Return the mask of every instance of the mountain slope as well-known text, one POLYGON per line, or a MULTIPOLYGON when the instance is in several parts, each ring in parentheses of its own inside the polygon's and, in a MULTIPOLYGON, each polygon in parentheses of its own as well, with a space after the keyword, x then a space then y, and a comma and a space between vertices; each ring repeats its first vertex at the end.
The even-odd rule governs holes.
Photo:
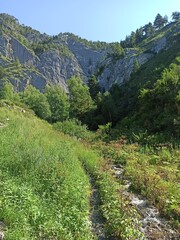
POLYGON ((80 75, 86 81, 93 73, 97 76, 100 86, 107 90, 115 83, 120 85, 130 80, 135 65, 138 61, 139 66, 143 65, 148 62, 162 51, 169 48, 177 42, 177 36, 179 32, 180 24, 179 22, 171 23, 166 26, 149 37, 140 42, 135 48, 131 49, 127 48, 123 50, 118 43, 91 42, 69 33, 60 34, 52 37, 41 33, 29 27, 19 24, 18 20, 13 17, 6 14, 0 14, 0 20, 1 24, 0 31, 0 61, 1 65, 8 67, 10 62, 13 62, 18 59, 26 73, 26 77, 20 77, 18 82, 11 76, 10 80, 18 91, 22 90, 29 84, 31 84, 42 91, 47 84, 60 84, 63 88, 67 90, 66 81, 73 75, 80 75))
MULTIPOLYGON (((89 206, 90 190, 90 186, 89 179, 85 172, 79 159, 79 155, 76 150, 76 142, 67 137, 62 134, 55 132, 50 125, 38 119, 29 111, 16 106, 8 102, 1 102, 0 105, 0 137, 0 178, 1 176, 0 188, 0 237, 3 229, 6 239, 56 239, 93 239, 89 217, 90 205, 89 206), (2 220, 5 228, 1 228, 2 220)), ((79 145, 78 150, 86 151, 84 148, 79 145)))
MULTIPOLYGON (((113 238, 125 240, 132 237, 144 239, 143 234, 139 228, 139 216, 137 212, 127 199, 119 196, 119 184, 113 176, 111 170, 106 168, 106 162, 95 150, 91 150, 87 145, 82 143, 75 138, 71 138, 56 130, 46 122, 41 120, 36 117, 27 109, 16 106, 10 102, 6 101, 0 101, 0 179, 0 237, 10 240, 19 239, 36 240, 34 239, 92 240, 99 239, 103 227, 103 239, 113 238), (90 216, 94 210, 94 206, 99 211, 98 218, 102 218, 101 225, 98 224, 100 220, 90 216), (100 199, 97 203, 93 203, 94 198, 93 193, 95 188, 100 199)), ((78 133, 81 135, 81 128, 78 133)))

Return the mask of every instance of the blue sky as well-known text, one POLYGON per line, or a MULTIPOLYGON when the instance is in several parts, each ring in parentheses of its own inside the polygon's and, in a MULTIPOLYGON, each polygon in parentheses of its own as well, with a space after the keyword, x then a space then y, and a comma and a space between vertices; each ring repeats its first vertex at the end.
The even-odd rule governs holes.
POLYGON ((83 38, 95 41, 99 40, 100 41, 113 42, 122 40, 133 31, 149 22, 153 22, 158 12, 163 16, 166 15, 170 18, 173 11, 180 11, 180 0, 0 0, 0 13, 7 13, 16 17, 19 21, 21 23, 36 29, 43 33, 46 33, 50 35, 55 35, 61 32, 71 32, 83 38))

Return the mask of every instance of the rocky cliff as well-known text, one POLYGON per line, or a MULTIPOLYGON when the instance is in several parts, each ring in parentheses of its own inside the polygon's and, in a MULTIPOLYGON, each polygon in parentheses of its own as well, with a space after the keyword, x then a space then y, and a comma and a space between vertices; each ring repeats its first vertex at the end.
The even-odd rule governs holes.
MULTIPOLYGON (((134 71, 135 62, 139 64, 139 67, 148 61, 161 51, 169 47, 172 43, 170 40, 170 33, 175 26, 171 24, 162 31, 160 35, 156 34, 139 47, 131 49, 128 48, 124 49, 124 54, 116 59, 113 54, 108 54, 111 48, 111 44, 97 44, 83 40, 72 34, 63 34, 53 37, 41 33, 28 27, 20 25, 17 19, 6 14, 0 14, 0 21, 1 25, 0 30, 0 63, 7 68, 10 64, 18 59, 18 60, 22 66, 23 74, 19 73, 18 79, 11 74, 9 79, 18 91, 24 89, 29 83, 41 90, 43 90, 47 84, 60 84, 66 91, 67 89, 66 81, 73 75, 81 75, 86 83, 91 74, 95 74, 101 87, 107 90, 115 83, 120 85, 129 80, 133 71, 134 71)), ((174 35, 177 34, 178 30, 174 31, 174 35)), ((179 22, 176 26, 177 30, 179 27, 179 22)))
POLYGON ((135 61, 137 61, 139 65, 140 66, 147 62, 149 59, 153 57, 153 53, 140 53, 139 51, 133 50, 127 50, 125 56, 117 61, 115 63, 112 58, 105 59, 101 64, 100 66, 101 66, 103 70, 101 74, 99 75, 98 79, 101 87, 107 90, 114 84, 116 83, 120 85, 129 80, 134 69, 135 61))

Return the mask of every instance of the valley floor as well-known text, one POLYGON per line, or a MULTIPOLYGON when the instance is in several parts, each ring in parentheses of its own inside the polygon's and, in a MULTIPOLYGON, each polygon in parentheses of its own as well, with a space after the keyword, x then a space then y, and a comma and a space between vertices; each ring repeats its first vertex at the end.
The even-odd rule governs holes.
POLYGON ((156 153, 149 150, 144 150, 139 145, 115 142, 107 143, 94 140, 90 143, 67 136, 55 129, 47 123, 37 118, 31 113, 13 105, 1 103, 0 112, 0 120, 1 124, 0 131, 0 239, 7 240, 33 240, 37 239, 50 240, 103 240, 107 239, 116 240, 120 239, 127 240, 138 240, 142 239, 161 240, 179 240, 178 232, 180 211, 179 206, 179 198, 180 194, 178 186, 179 180, 179 150, 174 150, 170 153, 166 148, 156 153))

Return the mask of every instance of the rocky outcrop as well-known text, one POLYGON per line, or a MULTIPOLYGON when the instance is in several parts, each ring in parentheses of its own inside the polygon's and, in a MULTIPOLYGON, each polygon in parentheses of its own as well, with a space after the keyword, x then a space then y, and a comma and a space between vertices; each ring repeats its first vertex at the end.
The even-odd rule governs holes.
POLYGON ((48 83, 47 79, 41 74, 36 71, 37 72, 33 71, 27 69, 23 75, 24 76, 16 77, 12 78, 14 77, 9 78, 9 80, 14 87, 15 90, 19 92, 19 91, 23 91, 28 85, 31 85, 35 87, 41 91, 43 92, 45 88, 48 83))
POLYGON ((11 61, 18 59, 20 62, 20 63, 28 65, 33 65, 34 59, 35 59, 35 55, 33 54, 32 50, 26 49, 28 48, 21 43, 15 38, 6 34, 2 34, 1 36, 0 34, 0 53, 4 56, 11 61))
POLYGON ((151 50, 152 52, 157 54, 158 53, 163 49, 165 48, 167 44, 167 40, 166 37, 162 37, 164 38, 161 38, 158 40, 154 42, 154 45, 151 50))
POLYGON ((13 60, 14 56, 13 57, 13 52, 11 46, 9 42, 11 38, 6 35, 2 34, 1 36, 0 34, 0 51, 1 55, 11 60, 13 60))
POLYGON ((80 75, 84 80, 85 83, 92 74, 96 74, 101 87, 107 90, 115 83, 120 85, 126 82, 130 79, 131 75, 135 69, 135 60, 141 66, 154 56, 164 49, 171 45, 173 41, 169 40, 172 34, 176 35, 180 26, 178 22, 176 24, 172 23, 166 26, 162 34, 158 32, 158 34, 148 38, 141 47, 141 50, 133 49, 125 49, 125 55, 118 60, 111 52, 111 45, 106 44, 105 51, 98 46, 102 45, 88 44, 87 40, 83 40, 72 34, 59 34, 58 36, 52 37, 34 30, 29 27, 21 26, 15 18, 5 15, 0 15, 0 22, 3 27, 0 31, 0 62, 1 66, 10 64, 17 59, 19 60, 25 70, 26 74, 20 74, 19 80, 11 76, 10 81, 15 85, 17 90, 22 90, 29 84, 31 84, 42 91, 48 83, 57 84, 61 85, 67 91, 67 80, 73 75, 80 75), (40 50, 36 51, 36 48, 31 47, 33 43, 40 44, 40 50), (13 18, 9 21, 6 25, 6 19, 13 18), (10 26, 12 20, 14 25, 10 26), (25 40, 25 46, 23 40, 25 40))
POLYGON ((10 38, 9 41, 9 47, 11 51, 14 58, 15 59, 19 58, 20 63, 25 64, 29 66, 33 65, 34 59, 35 61, 35 56, 32 51, 31 51, 25 46, 16 39, 14 38, 10 38))
POLYGON ((105 60, 105 61, 101 63, 100 68, 103 70, 98 78, 100 85, 103 89, 108 90, 112 85, 116 83, 120 85, 129 80, 133 71, 134 71, 134 64, 136 60, 137 60, 140 66, 148 61, 153 55, 154 54, 148 53, 139 53, 138 51, 132 50, 128 49, 130 50, 126 50, 126 55, 117 61, 115 63, 112 58, 109 58, 105 60))
POLYGON ((40 55, 38 61, 36 61, 36 66, 39 71, 42 75, 46 77, 47 81, 52 83, 53 84, 59 84, 65 89, 67 88, 66 81, 73 75, 83 75, 83 72, 75 58, 70 56, 62 56, 58 51, 54 50, 50 50, 40 55))
POLYGON ((106 54, 106 52, 101 50, 96 50, 86 46, 81 43, 76 41, 72 39, 68 39, 67 44, 68 48, 72 51, 78 62, 82 70, 85 77, 86 78, 87 78, 92 74, 94 73, 99 63, 106 54))

